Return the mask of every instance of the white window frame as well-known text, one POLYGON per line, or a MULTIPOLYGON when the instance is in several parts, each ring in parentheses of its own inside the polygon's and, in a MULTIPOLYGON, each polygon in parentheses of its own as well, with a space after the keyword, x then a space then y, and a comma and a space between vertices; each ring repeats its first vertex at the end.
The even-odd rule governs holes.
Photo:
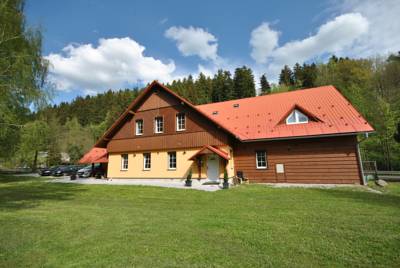
POLYGON ((177 168, 177 156, 176 152, 168 152, 168 170, 176 170, 177 168), (175 167, 171 167, 171 162, 172 164, 171 157, 173 154, 175 158, 175 167))
POLYGON ((179 113, 177 114, 176 115, 176 131, 185 131, 186 129, 186 120, 185 113, 179 113), (182 120, 183 122, 183 123, 181 122, 182 120), (180 126, 183 125, 183 127, 180 126))
POLYGON ((143 170, 147 171, 151 169, 151 153, 143 153, 143 170), (146 164, 149 164, 148 168, 147 166, 146 168, 146 164))
POLYGON ((296 124, 301 124, 308 123, 309 121, 308 116, 296 109, 294 110, 293 111, 293 112, 289 114, 289 115, 286 119, 286 123, 287 125, 296 124), (307 120, 302 122, 300 120, 300 116, 302 115, 307 118, 307 120), (295 117, 295 122, 289 122, 289 118, 293 116, 294 115, 295 117))
POLYGON ((162 116, 157 116, 159 117, 155 117, 154 122, 154 133, 158 133, 157 134, 165 132, 164 131, 164 121, 162 116), (160 125, 161 127, 161 132, 159 129, 160 125), (162 123, 159 123, 160 122, 162 123))
POLYGON ((138 136, 143 135, 144 129, 144 123, 143 119, 138 119, 137 121, 136 119, 135 128, 135 134, 138 136), (141 132, 139 132, 139 122, 141 122, 141 132))
POLYGON ((129 164, 129 155, 127 154, 121 154, 121 170, 124 171, 128 170, 129 164))
MULTIPOLYGON (((258 150, 260 151, 256 151, 256 168, 259 169, 267 169, 268 167, 267 158, 267 154, 265 150, 258 150), (260 157, 263 156, 264 158, 265 166, 260 166, 259 163, 259 155, 260 157)), ((261 160, 260 161, 261 163, 261 160)))

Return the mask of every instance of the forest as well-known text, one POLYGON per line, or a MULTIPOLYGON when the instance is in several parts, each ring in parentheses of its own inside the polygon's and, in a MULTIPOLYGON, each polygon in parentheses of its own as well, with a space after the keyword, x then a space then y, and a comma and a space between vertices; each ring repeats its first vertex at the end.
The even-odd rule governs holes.
MULTIPOLYGON (((53 165, 62 162, 61 153, 67 153, 70 157, 70 162, 76 162, 93 144, 135 98, 143 88, 112 89, 94 96, 78 96, 73 101, 50 105, 54 92, 47 80, 49 66, 42 54, 42 35, 40 29, 27 27, 23 11, 23 1, 9 1, 0 7, 0 79, 0 167, 28 166, 35 169, 38 165, 53 165), (40 157, 44 152, 47 156, 44 160, 40 157)), ((297 63, 293 66, 283 66, 277 83, 269 83, 267 74, 255 78, 252 69, 244 65, 236 68, 233 73, 227 70, 218 70, 216 74, 210 77, 201 73, 195 77, 191 76, 171 82, 165 85, 195 104, 201 104, 302 89, 324 85, 333 85, 342 92, 373 126, 376 131, 367 137, 359 136, 363 160, 376 161, 380 170, 400 170, 400 52, 394 52, 390 55, 384 55, 373 58, 347 58, 332 56, 326 61, 320 62, 297 63)))

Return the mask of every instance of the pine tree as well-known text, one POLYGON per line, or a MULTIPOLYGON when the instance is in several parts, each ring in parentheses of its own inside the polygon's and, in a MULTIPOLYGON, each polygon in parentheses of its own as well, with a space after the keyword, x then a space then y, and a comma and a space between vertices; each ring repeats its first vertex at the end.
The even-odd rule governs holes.
POLYGON ((233 93, 233 83, 230 72, 229 71, 225 71, 220 69, 214 77, 212 83, 212 102, 218 102, 232 99, 233 93))
POLYGON ((279 83, 280 85, 293 86, 294 84, 293 73, 289 66, 287 65, 285 65, 283 69, 281 71, 279 78, 279 83))
POLYGON ((303 87, 304 75, 304 71, 302 67, 299 63, 296 63, 293 68, 293 76, 294 84, 296 88, 301 88, 303 87))
POLYGON ((236 68, 234 77, 233 82, 234 83, 233 98, 236 99, 244 98, 248 97, 252 97, 256 95, 255 85, 254 81, 254 77, 251 69, 246 67, 247 66, 244 66, 240 68, 236 68))
POLYGON ((314 87, 316 86, 317 72, 317 67, 315 63, 311 63, 313 64, 303 64, 303 73, 302 87, 305 88, 309 88, 314 87))
POLYGON ((271 87, 267 79, 265 74, 263 74, 260 78, 261 91, 261 95, 263 95, 270 94, 271 92, 271 87))
POLYGON ((212 81, 210 77, 206 77, 203 73, 200 73, 198 78, 195 83, 195 89, 197 93, 198 98, 195 103, 196 104, 203 104, 211 102, 212 98, 211 99, 212 89, 212 81))

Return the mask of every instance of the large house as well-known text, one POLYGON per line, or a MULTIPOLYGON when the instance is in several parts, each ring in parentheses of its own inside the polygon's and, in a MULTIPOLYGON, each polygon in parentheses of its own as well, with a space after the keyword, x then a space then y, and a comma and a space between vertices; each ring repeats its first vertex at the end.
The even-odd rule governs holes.
POLYGON ((155 81, 148 86, 129 106, 116 122, 112 125, 98 141, 94 147, 106 148, 108 155, 107 174, 109 178, 150 179, 184 179, 191 170, 194 179, 220 180, 226 170, 229 176, 240 175, 252 182, 325 183, 363 184, 362 170, 357 138, 357 134, 372 132, 373 128, 340 92, 332 86, 327 86, 195 106, 166 87, 155 81))

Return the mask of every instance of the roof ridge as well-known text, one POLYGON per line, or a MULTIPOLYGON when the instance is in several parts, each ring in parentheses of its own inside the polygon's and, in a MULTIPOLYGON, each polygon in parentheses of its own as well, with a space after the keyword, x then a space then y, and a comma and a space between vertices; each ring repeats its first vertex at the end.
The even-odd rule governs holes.
POLYGON ((232 102, 246 100, 258 98, 269 97, 279 95, 288 94, 292 94, 305 91, 321 89, 322 88, 332 88, 336 90, 339 90, 332 85, 323 85, 325 86, 320 86, 316 87, 301 89, 291 90, 293 91, 278 92, 270 94, 262 95, 237 99, 223 101, 217 102, 208 103, 204 104, 196 105, 194 106, 198 107, 216 104, 232 102))

